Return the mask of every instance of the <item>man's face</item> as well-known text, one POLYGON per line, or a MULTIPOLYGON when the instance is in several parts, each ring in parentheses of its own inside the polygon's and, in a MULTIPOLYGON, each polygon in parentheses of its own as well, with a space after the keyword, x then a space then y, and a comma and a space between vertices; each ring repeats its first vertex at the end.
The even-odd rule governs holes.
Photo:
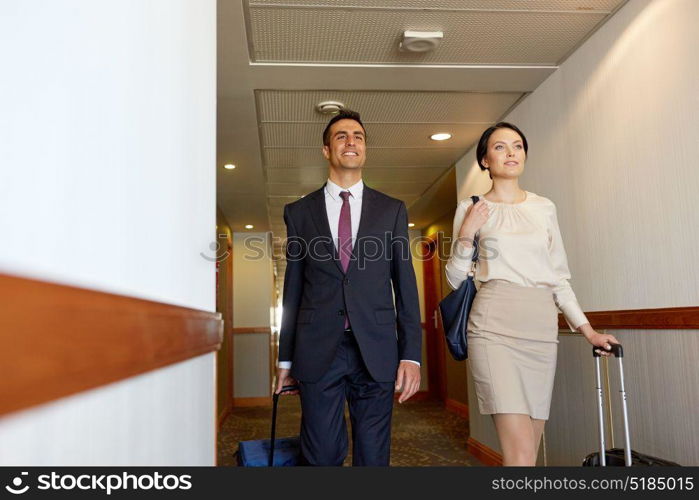
POLYGON ((330 164, 332 169, 360 169, 365 164, 366 156, 365 133, 361 125, 353 119, 343 119, 334 123, 330 129, 329 145, 323 145, 323 154, 330 164))

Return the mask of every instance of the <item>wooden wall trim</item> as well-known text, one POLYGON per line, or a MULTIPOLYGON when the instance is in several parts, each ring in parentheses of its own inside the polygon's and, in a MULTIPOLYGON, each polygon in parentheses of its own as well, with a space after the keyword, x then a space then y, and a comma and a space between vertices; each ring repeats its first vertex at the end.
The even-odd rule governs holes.
MULTIPOLYGON (((433 400, 433 396, 427 391, 418 391, 407 401, 403 404, 408 403, 419 402, 433 400)), ((394 401, 397 402, 400 397, 401 393, 397 391, 394 395, 394 401)))
MULTIPOLYGON (((595 311, 585 313, 593 328, 598 329, 699 329, 699 307, 677 307, 673 308, 641 309, 633 310, 595 311)), ((559 314, 559 328, 564 330, 569 329, 564 319, 563 315, 559 314)))
POLYGON ((257 333, 272 334, 272 328, 267 326, 268 327, 262 327, 246 327, 232 328, 233 334, 253 334, 257 333))
POLYGON ((233 409, 233 397, 230 402, 218 416, 217 421, 217 429, 219 433, 221 429, 226 420, 230 415, 233 409))
POLYGON ((484 464, 488 466, 502 466, 503 462, 501 455, 487 446, 471 437, 469 437, 467 441, 467 451, 474 456, 484 464))
MULTIPOLYGON (((699 329, 699 307, 682 307, 678 308, 644 309, 636 310, 602 311, 585 312, 593 327, 599 329, 699 329)), ((232 329, 234 334, 267 333, 272 334, 272 327, 243 327, 232 329)), ((562 314, 559 314, 559 327, 566 330, 568 327, 562 314)), ((424 321, 421 325, 423 329, 427 329, 427 325, 424 321)))
POLYGON ((458 401, 453 399, 447 398, 445 402, 445 406, 447 410, 460 416, 468 420, 469 418, 469 408, 467 404, 458 401))
POLYGON ((243 397, 233 398, 233 408, 244 407, 263 407, 272 406, 272 395, 267 397, 243 397))
POLYGON ((0 364, 3 374, 0 378, 0 415, 26 408, 117 381, 218 350, 222 341, 223 323, 220 313, 204 311, 103 292, 0 274, 0 364))

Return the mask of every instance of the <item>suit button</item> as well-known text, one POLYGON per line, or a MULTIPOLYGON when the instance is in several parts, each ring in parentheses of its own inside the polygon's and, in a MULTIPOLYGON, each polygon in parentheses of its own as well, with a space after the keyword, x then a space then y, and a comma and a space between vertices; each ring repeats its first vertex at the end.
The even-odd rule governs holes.
POLYGON ((344 310, 339 310, 338 313, 339 316, 344 316, 345 312, 344 310))
POLYGON ((350 284, 350 280, 348 279, 344 279, 344 283, 345 285, 349 285, 350 284))

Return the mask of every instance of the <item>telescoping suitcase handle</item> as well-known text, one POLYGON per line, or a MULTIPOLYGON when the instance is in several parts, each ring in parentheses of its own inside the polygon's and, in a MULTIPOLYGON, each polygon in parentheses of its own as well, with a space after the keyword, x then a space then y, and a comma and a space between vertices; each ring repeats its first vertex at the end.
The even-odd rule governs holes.
MULTIPOLYGON (((625 446, 625 466, 632 466, 630 435, 628 419, 628 412, 625 387, 623 365, 623 349, 621 344, 612 344, 611 352, 619 360, 620 387, 624 424, 625 446)), ((600 359, 601 355, 596 352, 600 347, 593 346, 592 350, 595 362, 596 374, 596 386, 598 398, 598 426, 599 430, 600 466, 606 466, 606 452, 603 406, 602 377, 601 378, 600 359)))
POLYGON ((277 413, 277 409, 279 397, 282 393, 298 390, 298 385, 290 385, 288 386, 283 386, 281 392, 273 394, 273 409, 272 418, 271 433, 270 454, 268 463, 271 468, 273 465, 274 454, 275 448, 276 420, 277 413))

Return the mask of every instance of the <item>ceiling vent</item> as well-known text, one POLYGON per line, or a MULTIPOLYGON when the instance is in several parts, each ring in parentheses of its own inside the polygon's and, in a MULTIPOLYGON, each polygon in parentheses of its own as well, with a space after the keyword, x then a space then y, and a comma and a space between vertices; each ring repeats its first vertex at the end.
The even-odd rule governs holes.
POLYGON ((317 104, 316 109, 320 114, 329 115, 334 115, 340 112, 346 106, 342 102, 336 101, 325 101, 317 104))
POLYGON ((439 44, 443 38, 443 32, 404 31, 402 40, 400 43, 399 47, 401 51, 415 52, 418 53, 427 52, 435 49, 439 44))

